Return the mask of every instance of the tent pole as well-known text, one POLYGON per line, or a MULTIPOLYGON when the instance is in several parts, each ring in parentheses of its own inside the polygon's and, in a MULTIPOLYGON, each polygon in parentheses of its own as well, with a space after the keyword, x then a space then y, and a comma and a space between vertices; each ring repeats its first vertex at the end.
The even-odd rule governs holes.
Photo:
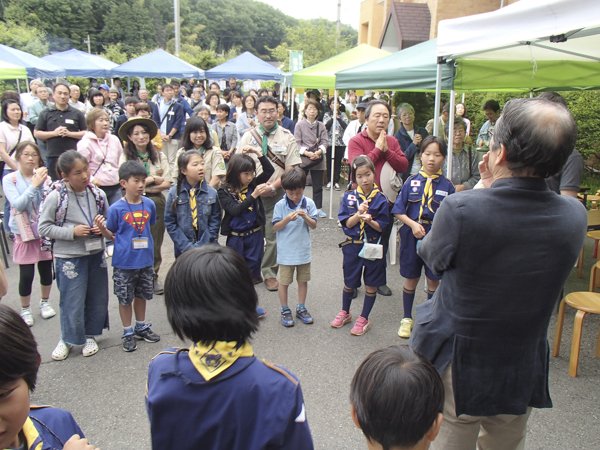
POLYGON ((20 80, 16 79, 17 92, 20 93, 20 86, 19 81, 20 80))
POLYGON ((291 114, 291 118, 292 122, 294 120, 295 106, 295 88, 292 87, 291 90, 292 108, 291 108, 292 110, 290 116, 291 114))
POLYGON ((533 90, 530 90, 530 98, 533 98, 533 90))
POLYGON ((436 86, 435 99, 434 114, 433 135, 436 136, 438 135, 439 121, 440 111, 441 97, 440 99, 441 92, 442 70, 443 59, 438 58, 437 72, 436 77, 436 86))
POLYGON ((330 155, 331 161, 331 179, 330 194, 329 217, 331 219, 333 219, 332 215, 333 209, 333 195, 334 187, 333 189, 334 182, 333 182, 335 158, 334 155, 336 145, 337 133, 337 122, 338 100, 338 92, 336 89, 334 92, 335 97, 334 98, 333 123, 333 130, 332 135, 331 150, 332 154, 330 155))
POLYGON ((447 170, 446 175, 449 180, 452 180, 452 166, 454 153, 453 150, 454 122, 455 98, 456 92, 453 90, 451 90, 450 95, 450 109, 449 120, 448 143, 448 149, 447 170))
POLYGON ((464 105, 465 99, 465 93, 462 94, 462 99, 461 101, 464 105))

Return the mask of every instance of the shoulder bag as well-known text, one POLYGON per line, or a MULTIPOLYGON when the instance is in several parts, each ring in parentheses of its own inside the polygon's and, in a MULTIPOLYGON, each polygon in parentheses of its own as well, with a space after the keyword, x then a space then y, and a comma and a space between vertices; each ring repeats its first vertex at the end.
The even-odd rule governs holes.
MULTIPOLYGON (((319 164, 323 161, 323 153, 316 159, 312 159, 306 156, 301 155, 302 162, 299 167, 305 171, 309 170, 319 164)), ((318 145, 320 137, 319 128, 319 122, 317 122, 316 133, 316 142, 313 146, 309 147, 306 151, 315 152, 318 150, 318 145)))

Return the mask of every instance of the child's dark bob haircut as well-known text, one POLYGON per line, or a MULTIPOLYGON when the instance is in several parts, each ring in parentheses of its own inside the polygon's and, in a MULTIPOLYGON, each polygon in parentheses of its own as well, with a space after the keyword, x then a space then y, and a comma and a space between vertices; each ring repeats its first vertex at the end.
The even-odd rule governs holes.
POLYGON ((119 180, 129 181, 130 177, 142 177, 145 179, 147 176, 147 172, 144 165, 140 161, 128 160, 123 163, 119 168, 118 172, 119 180))
POLYGON ((286 170, 285 171, 281 178, 281 183, 284 190, 289 190, 291 191, 299 189, 304 189, 306 185, 306 176, 305 172, 301 169, 297 167, 293 167, 286 170))
POLYGON ((393 448, 411 448, 421 441, 434 424, 439 414, 443 412, 444 398, 444 387, 440 376, 434 366, 424 358, 405 345, 401 346, 397 345, 375 351, 362 362, 352 379, 350 400, 355 410, 361 429, 369 441, 378 443, 386 450, 393 448))
POLYGON ((223 111, 227 113, 228 116, 230 113, 230 107, 226 104, 220 104, 216 106, 216 110, 219 111, 223 111))
POLYGON ((439 151, 446 159, 447 155, 447 146, 445 142, 441 137, 429 135, 422 142, 420 148, 420 154, 422 154, 429 145, 433 144, 437 144, 439 148, 439 151))
POLYGON ((225 183, 231 192, 240 192, 242 188, 240 180, 240 174, 247 172, 255 173, 256 169, 256 165, 254 161, 250 156, 238 154, 231 157, 227 169, 227 173, 225 179, 225 183))
POLYGON ((30 329, 23 321, 18 313, 6 305, 0 303, 0 362, 0 389, 10 385, 20 379, 25 381, 30 391, 35 389, 40 360, 40 356, 37 349, 37 344, 30 329))
POLYGON ((208 345, 215 341, 236 341, 240 346, 249 340, 251 336, 258 328, 258 318, 256 311, 258 300, 249 268, 243 257, 231 248, 214 244, 207 245, 187 251, 179 257, 168 272, 165 282, 165 301, 168 320, 173 330, 181 340, 186 339, 208 345))
POLYGON ((375 169, 374 165, 372 161, 369 157, 364 155, 361 155, 354 158, 352 162, 351 171, 351 179, 353 183, 357 184, 356 177, 356 172, 358 168, 366 166, 375 174, 375 169))
POLYGON ((68 176, 75 166, 78 161, 83 162, 85 166, 89 166, 87 159, 80 153, 74 150, 68 150, 60 156, 57 162, 57 166, 56 168, 59 178, 64 178, 64 176, 68 176))

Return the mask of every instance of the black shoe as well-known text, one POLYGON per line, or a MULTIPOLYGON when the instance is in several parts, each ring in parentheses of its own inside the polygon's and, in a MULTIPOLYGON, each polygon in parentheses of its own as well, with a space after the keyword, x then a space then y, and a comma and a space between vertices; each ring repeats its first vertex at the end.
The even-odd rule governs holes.
POLYGON ((295 321, 293 319, 291 311, 288 307, 287 309, 281 311, 281 319, 283 326, 287 327, 291 327, 295 325, 295 321))
POLYGON ((127 334, 122 336, 123 342, 123 350, 127 352, 132 352, 136 350, 137 349, 137 345, 134 336, 134 334, 127 334))
POLYGON ((391 290, 387 285, 384 285, 377 288, 377 293, 380 295, 386 296, 390 296, 392 295, 392 291, 391 290))
POLYGON ((147 342, 154 343, 160 341, 160 336, 155 333, 150 329, 151 323, 149 323, 140 328, 136 327, 134 330, 135 338, 139 340, 144 340, 147 342))
POLYGON ((356 299, 358 296, 358 289, 354 289, 354 290, 353 294, 352 299, 356 299))
POLYGON ((306 308, 301 308, 296 310, 296 317, 306 324, 311 324, 313 323, 313 319, 311 315, 308 312, 306 308))

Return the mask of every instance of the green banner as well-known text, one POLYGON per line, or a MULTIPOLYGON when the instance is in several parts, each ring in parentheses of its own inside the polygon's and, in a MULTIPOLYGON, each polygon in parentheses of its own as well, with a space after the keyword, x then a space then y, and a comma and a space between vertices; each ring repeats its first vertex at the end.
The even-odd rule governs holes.
POLYGON ((290 72, 294 72, 299 71, 303 69, 303 51, 290 51, 290 55, 289 70, 290 72))

